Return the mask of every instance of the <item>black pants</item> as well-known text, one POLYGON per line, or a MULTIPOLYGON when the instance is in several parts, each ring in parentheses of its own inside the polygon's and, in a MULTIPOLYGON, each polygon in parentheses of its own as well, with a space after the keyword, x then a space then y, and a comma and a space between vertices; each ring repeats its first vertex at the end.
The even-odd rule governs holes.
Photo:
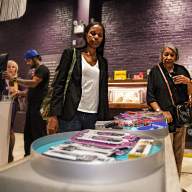
POLYGON ((32 142, 41 137, 46 135, 46 121, 43 120, 40 113, 40 107, 38 104, 34 103, 32 104, 28 105, 26 115, 26 119, 24 131, 24 144, 25 156, 29 155, 30 154, 30 150, 32 142))
POLYGON ((10 136, 9 147, 8 162, 12 162, 14 159, 13 155, 13 151, 15 143, 15 139, 14 128, 14 124, 16 116, 17 111, 19 111, 19 104, 17 98, 13 101, 12 111, 11 120, 10 136))
POLYGON ((11 128, 10 133, 9 149, 8 160, 9 163, 13 161, 14 159, 13 155, 13 151, 15 143, 15 135, 13 130, 11 128))

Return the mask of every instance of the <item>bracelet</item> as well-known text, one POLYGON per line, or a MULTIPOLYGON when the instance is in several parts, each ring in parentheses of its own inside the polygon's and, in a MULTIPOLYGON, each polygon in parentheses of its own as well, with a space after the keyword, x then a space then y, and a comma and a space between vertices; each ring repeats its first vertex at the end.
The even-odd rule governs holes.
POLYGON ((159 112, 162 110, 159 108, 158 108, 154 111, 159 112))

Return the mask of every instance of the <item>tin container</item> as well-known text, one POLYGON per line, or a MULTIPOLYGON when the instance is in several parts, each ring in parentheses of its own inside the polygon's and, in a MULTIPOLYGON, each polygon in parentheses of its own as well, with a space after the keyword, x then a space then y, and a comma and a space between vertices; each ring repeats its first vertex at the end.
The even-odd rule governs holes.
POLYGON ((161 146, 159 151, 155 154, 140 158, 136 159, 126 160, 121 161, 101 162, 91 162, 73 161, 61 159, 54 158, 43 155, 42 152, 46 150, 51 146, 62 143, 62 142, 67 140, 74 135, 74 132, 65 132, 67 133, 62 133, 43 137, 33 142, 31 148, 33 157, 31 161, 32 168, 41 175, 60 181, 72 183, 87 184, 107 184, 127 182, 133 180, 145 177, 155 172, 164 166, 164 147, 163 143, 159 140, 161 146))

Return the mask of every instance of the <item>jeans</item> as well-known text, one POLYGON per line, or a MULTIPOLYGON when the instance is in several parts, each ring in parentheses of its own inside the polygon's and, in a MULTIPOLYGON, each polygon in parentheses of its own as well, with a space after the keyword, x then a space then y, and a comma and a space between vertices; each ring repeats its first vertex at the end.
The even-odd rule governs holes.
POLYGON ((60 119, 59 120, 59 132, 63 132, 76 131, 80 131, 86 129, 95 129, 95 124, 97 120, 97 114, 95 113, 88 113, 77 111, 75 115, 71 121, 67 121, 60 119))

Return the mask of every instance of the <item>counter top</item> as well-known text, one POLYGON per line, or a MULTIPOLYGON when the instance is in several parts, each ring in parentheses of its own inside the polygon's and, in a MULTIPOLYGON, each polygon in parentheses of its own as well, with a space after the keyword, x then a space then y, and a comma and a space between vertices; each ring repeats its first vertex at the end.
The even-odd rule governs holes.
MULTIPOLYGON (((50 178, 45 175, 41 175, 34 171, 31 165, 32 157, 29 157, 0 168, 0 191, 7 191, 11 192, 15 191, 32 192, 40 191, 43 192, 78 192, 115 192, 119 191, 124 192, 141 192, 145 191, 166 192, 181 192, 180 187, 179 180, 176 169, 176 165, 174 159, 173 152, 171 144, 170 136, 168 136, 164 139, 165 145, 165 166, 161 168, 152 174, 140 179, 135 180, 123 183, 106 185, 87 185, 67 183, 59 181, 53 178, 50 178)), ((89 171, 88 169, 84 171, 89 171)))

